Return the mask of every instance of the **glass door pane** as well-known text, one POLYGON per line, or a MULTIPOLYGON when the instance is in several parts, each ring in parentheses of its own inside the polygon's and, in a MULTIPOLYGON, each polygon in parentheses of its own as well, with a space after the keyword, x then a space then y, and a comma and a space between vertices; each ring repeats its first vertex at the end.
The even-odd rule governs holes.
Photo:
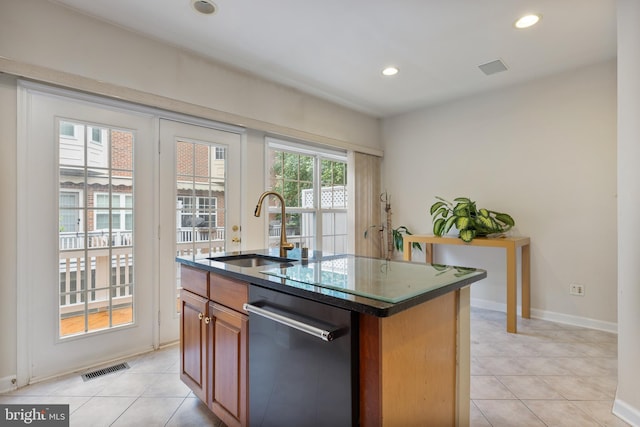
POLYGON ((170 342, 179 339, 179 316, 180 264, 175 262, 176 256, 182 256, 203 258, 215 253, 223 252, 239 244, 231 242, 233 226, 240 224, 240 158, 241 134, 204 126, 160 119, 160 134, 160 263, 160 342, 170 342))
POLYGON ((59 230, 59 337, 68 337, 133 323, 134 267, 133 211, 134 207, 133 154, 134 132, 70 120, 59 120, 59 230))
POLYGON ((177 169, 176 180, 176 248, 179 255, 202 255, 225 251, 225 225, 224 218, 225 182, 225 148, 215 146, 209 143, 186 141, 177 141, 176 146, 177 169))

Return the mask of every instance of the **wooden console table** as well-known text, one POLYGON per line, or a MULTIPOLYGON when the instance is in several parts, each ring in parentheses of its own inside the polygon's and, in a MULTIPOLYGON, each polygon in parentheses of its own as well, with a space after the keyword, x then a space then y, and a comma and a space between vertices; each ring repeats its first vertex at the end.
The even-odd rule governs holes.
POLYGON ((439 237, 432 235, 404 235, 404 260, 411 260, 412 254, 411 247, 412 243, 425 243, 426 263, 433 263, 433 245, 441 244, 474 246, 479 247, 498 247, 506 249, 507 286, 507 332, 517 333, 517 266, 516 249, 521 247, 521 270, 522 292, 521 302, 523 318, 530 318, 530 237, 524 237, 474 238, 471 242, 467 243, 456 237, 439 237))

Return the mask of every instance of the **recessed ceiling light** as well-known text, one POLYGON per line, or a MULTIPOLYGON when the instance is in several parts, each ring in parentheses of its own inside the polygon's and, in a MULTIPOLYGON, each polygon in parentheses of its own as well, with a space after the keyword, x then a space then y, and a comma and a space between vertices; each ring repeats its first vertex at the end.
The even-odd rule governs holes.
POLYGON ((541 18, 541 15, 537 14, 529 14, 523 16, 517 20, 514 24, 514 25, 517 29, 521 29, 528 28, 538 23, 541 18))
POLYGON ((210 15, 215 13, 217 9, 216 5, 210 0, 192 0, 192 7, 198 12, 206 15, 210 15))
POLYGON ((391 67, 387 67, 382 70, 382 74, 386 76, 391 76, 396 75, 399 71, 400 70, 396 67, 390 66, 391 67))

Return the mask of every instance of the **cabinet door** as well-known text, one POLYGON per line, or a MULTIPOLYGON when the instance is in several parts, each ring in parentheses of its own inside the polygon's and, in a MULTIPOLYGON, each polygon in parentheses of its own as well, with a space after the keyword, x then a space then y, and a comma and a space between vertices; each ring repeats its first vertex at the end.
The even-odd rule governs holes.
POLYGON ((181 353, 180 366, 180 379, 202 400, 207 403, 207 343, 208 303, 208 299, 197 295, 183 289, 180 293, 181 303, 180 336, 181 353))
POLYGON ((209 312, 211 317, 210 334, 210 364, 211 380, 210 389, 210 407, 222 420, 229 427, 247 425, 248 371, 247 345, 248 341, 248 316, 210 301, 209 312))

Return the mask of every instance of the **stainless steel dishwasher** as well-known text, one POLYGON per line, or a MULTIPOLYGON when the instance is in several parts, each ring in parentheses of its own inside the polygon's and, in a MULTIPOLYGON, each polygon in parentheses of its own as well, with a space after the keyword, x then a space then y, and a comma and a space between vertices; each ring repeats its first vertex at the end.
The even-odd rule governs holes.
POLYGON ((249 291, 249 303, 244 305, 249 314, 249 424, 253 427, 337 427, 358 425, 358 362, 357 343, 358 337, 357 314, 310 300, 251 285, 249 291))

